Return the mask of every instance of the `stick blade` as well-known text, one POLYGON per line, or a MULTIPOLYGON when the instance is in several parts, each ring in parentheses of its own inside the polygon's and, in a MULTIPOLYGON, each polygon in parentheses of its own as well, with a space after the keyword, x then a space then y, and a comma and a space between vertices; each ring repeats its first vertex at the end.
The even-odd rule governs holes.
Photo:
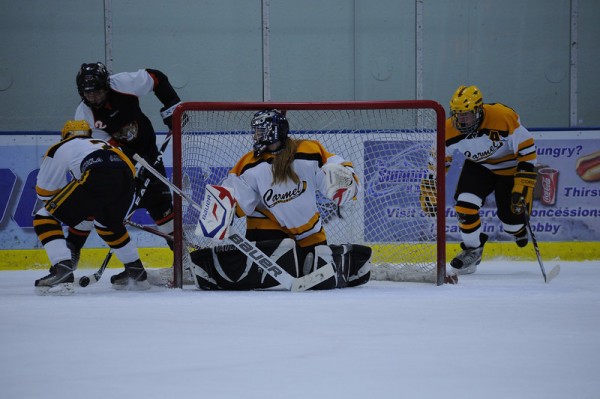
POLYGON ((291 287, 291 291, 295 292, 299 291, 303 291, 307 290, 332 277, 336 274, 332 264, 328 262, 328 264, 305 276, 295 279, 291 287))
POLYGON ((556 265, 555 267, 550 270, 546 277, 546 283, 548 283, 557 276, 560 272, 560 265, 556 265))

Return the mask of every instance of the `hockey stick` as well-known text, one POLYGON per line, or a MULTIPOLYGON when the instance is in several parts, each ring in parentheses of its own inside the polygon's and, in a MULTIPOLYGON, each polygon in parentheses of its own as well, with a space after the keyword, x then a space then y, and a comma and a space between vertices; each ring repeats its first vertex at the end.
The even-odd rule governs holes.
POLYGON ((541 271, 544 278, 545 283, 549 283, 553 279, 560 273, 560 265, 554 266, 547 275, 542 261, 542 260, 537 241, 534 234, 530 224, 530 217, 528 208, 525 203, 524 206, 525 224, 531 238, 532 242, 541 271))
MULTIPOLYGON (((79 286, 84 287, 99 281, 112 257, 114 250, 111 248, 107 254, 100 268, 94 273, 90 275, 81 277, 78 282, 79 286)), ((140 203, 150 183, 150 179, 148 176, 144 181, 139 193, 135 195, 129 208, 124 223, 127 223, 132 218, 140 203)), ((172 137, 172 131, 169 131, 160 148, 156 159, 154 162, 155 166, 161 161, 164 153, 172 137)), ((141 171, 141 167, 137 172, 138 176, 141 171)))
POLYGON ((133 220, 127 219, 123 222, 126 224, 135 227, 139 229, 150 233, 161 237, 165 239, 170 242, 173 242, 174 239, 173 236, 162 232, 157 229, 152 228, 132 221, 133 220))
MULTIPOLYGON (((244 237, 231 229, 227 238, 242 252, 249 258, 253 260, 260 268, 272 277, 283 287, 292 291, 304 291, 335 275, 332 264, 329 264, 303 277, 296 278, 291 275, 280 266, 267 255, 244 237)), ((202 207, 180 189, 154 169, 144 160, 136 154, 133 158, 144 166, 144 167, 189 203, 193 207, 200 212, 203 212, 202 207)))

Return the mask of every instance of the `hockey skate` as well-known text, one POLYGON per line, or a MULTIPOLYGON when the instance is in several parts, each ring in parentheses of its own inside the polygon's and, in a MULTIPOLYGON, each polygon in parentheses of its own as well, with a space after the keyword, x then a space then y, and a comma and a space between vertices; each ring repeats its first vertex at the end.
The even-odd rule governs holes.
MULTIPOLYGON (((75 248, 75 245, 68 241, 67 242, 66 244, 71 253, 71 260, 72 270, 73 272, 77 270, 80 257, 80 249, 75 248)), ((51 274, 54 273, 55 268, 55 264, 51 266, 49 271, 51 274)))
POLYGON ((78 265, 80 258, 80 256, 81 252, 79 248, 76 248, 75 244, 74 244, 69 241, 67 241, 67 248, 70 250, 71 254, 71 259, 72 263, 73 271, 77 270, 78 265))
POLYGON ((147 274, 139 258, 137 261, 125 264, 125 270, 122 272, 111 277, 110 281, 114 289, 121 290, 146 290, 150 288, 150 285, 148 281, 147 274))
POLYGON ((515 239, 517 246, 521 248, 526 246, 528 244, 528 240, 527 231, 524 227, 521 231, 516 234, 515 235, 515 239))
POLYGON ((74 279, 72 263, 69 259, 56 264, 51 267, 48 275, 35 281, 35 292, 39 295, 70 295, 74 293, 73 283, 74 279))
POLYGON ((481 245, 476 248, 466 248, 463 242, 461 245, 462 251, 449 263, 458 275, 472 274, 476 272, 477 268, 481 261, 484 245, 488 238, 487 235, 482 233, 480 236, 481 245))

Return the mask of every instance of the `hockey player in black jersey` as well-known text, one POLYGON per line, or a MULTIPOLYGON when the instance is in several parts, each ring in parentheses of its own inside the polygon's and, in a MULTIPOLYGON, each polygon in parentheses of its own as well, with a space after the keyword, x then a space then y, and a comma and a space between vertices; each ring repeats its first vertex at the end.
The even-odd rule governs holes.
MULTIPOLYGON (((106 141, 122 150, 130 159, 137 153, 166 176, 165 168, 161 160, 156 163, 159 153, 156 143, 156 133, 149 119, 141 110, 139 97, 153 92, 163 106, 160 112, 166 126, 171 130, 172 116, 174 110, 180 102, 180 98, 163 72, 153 69, 141 69, 135 72, 126 72, 110 75, 106 67, 100 62, 82 64, 76 76, 77 89, 82 100, 75 112, 75 119, 87 121, 92 128, 92 136, 106 141)), ((138 207, 146 209, 161 232, 171 235, 173 231, 173 203, 169 188, 153 176, 142 172, 136 180, 139 189, 146 178, 151 178, 150 182, 138 207)), ((77 226, 69 229, 67 243, 73 254, 73 259, 77 262, 79 251, 83 246, 92 228, 92 221, 88 220, 77 226)))

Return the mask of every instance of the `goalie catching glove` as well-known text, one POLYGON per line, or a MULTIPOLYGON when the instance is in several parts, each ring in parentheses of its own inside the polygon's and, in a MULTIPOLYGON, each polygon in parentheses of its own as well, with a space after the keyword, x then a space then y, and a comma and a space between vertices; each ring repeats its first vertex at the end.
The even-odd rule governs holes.
POLYGON ((351 168, 338 164, 328 164, 323 165, 322 169, 325 174, 327 192, 325 193, 326 197, 334 202, 339 206, 342 206, 354 198, 358 192, 358 186, 357 179, 351 168))
POLYGON ((436 181, 432 178, 426 178, 421 181, 420 190, 420 204, 423 211, 427 216, 435 217, 437 212, 436 213, 437 203, 437 198, 436 181))
POLYGON ((236 201, 233 195, 232 190, 226 187, 214 185, 206 185, 204 200, 201 207, 202 211, 195 230, 195 235, 220 240, 225 240, 228 236, 228 229, 232 222, 235 212, 236 201))
POLYGON ((516 173, 514 177, 514 184, 511 197, 511 211, 515 214, 519 215, 523 213, 526 205, 529 214, 531 213, 533 197, 533 191, 536 181, 537 173, 533 172, 526 172, 522 171, 516 173))

